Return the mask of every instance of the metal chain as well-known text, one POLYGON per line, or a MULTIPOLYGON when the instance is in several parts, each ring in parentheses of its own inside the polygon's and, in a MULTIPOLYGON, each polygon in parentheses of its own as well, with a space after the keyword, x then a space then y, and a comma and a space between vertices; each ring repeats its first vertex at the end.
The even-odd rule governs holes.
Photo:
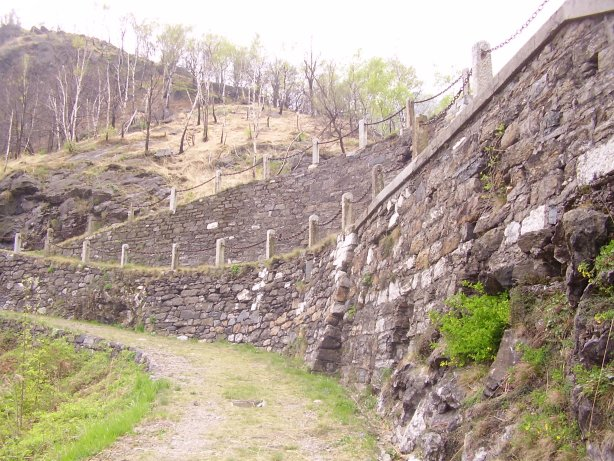
POLYGON ((459 90, 454 96, 448 105, 438 114, 425 122, 421 123, 423 125, 429 125, 444 119, 449 109, 453 106, 463 93, 466 87, 469 83, 469 79, 472 73, 473 72, 469 71, 466 76, 466 77, 463 81, 463 85, 459 90))
POLYGON ((371 184, 369 184, 362 196, 358 199, 351 202, 352 204, 356 204, 362 202, 363 200, 371 190, 371 184))
POLYGON ((158 200, 154 202, 153 203, 140 205, 139 208, 150 208, 160 203, 165 200, 170 198, 170 194, 166 196, 165 196, 158 200))
POLYGON ((405 109, 406 108, 401 108, 396 112, 383 119, 376 122, 371 122, 363 124, 366 126, 371 126, 380 124, 390 120, 391 119, 402 113, 405 109))
POLYGON ((90 249, 95 251, 98 253, 109 256, 115 256, 116 254, 116 252, 110 251, 100 248, 94 246, 90 244, 90 249))
POLYGON ((239 251, 253 248, 257 246, 259 246, 265 243, 266 243, 266 237, 264 240, 256 242, 256 243, 243 246, 236 246, 232 244, 228 245, 229 249, 229 251, 239 250, 239 251))
POLYGON ((194 246, 190 245, 189 248, 191 251, 202 252, 214 250, 216 247, 216 243, 214 242, 212 246, 210 245, 204 246, 200 246, 198 245, 194 246))
POLYGON ((445 88, 435 95, 421 100, 417 100, 413 102, 415 103, 424 103, 433 100, 437 98, 445 93, 455 85, 463 78, 463 74, 462 74, 458 77, 445 88))
POLYGON ((253 165, 249 167, 239 171, 230 173, 221 173, 221 176, 223 176, 227 177, 237 175, 246 172, 255 168, 262 162, 262 159, 260 159, 253 165))
POLYGON ((52 242, 51 243, 52 246, 63 250, 67 250, 71 251, 76 250, 81 250, 82 248, 81 246, 73 247, 69 247, 61 246, 52 242))
POLYGON ((292 154, 287 156, 275 157, 270 157, 269 159, 270 161, 274 161, 285 160, 290 159, 299 155, 301 155, 307 152, 311 147, 307 147, 302 150, 303 151, 298 151, 292 154))
POLYGON ((180 189, 176 190, 177 193, 182 192, 187 192, 205 185, 215 179, 215 176, 209 179, 204 182, 192 187, 184 189, 180 189))
POLYGON ((171 252, 169 251, 148 252, 146 252, 138 250, 133 249, 129 247, 127 252, 137 255, 146 256, 150 256, 154 257, 164 255, 170 256, 171 252))
POLYGON ((325 222, 320 224, 320 226, 327 226, 340 216, 342 212, 342 211, 341 207, 338 212, 329 220, 325 222))
POLYGON ((295 239, 297 237, 306 231, 306 229, 302 229, 297 232, 293 234, 286 237, 283 237, 281 233, 277 240, 280 242, 288 242, 295 239))
POLYGON ((323 145, 336 142, 349 136, 358 131, 358 126, 351 131, 341 136, 330 140, 324 141, 322 142, 318 141, 318 145, 323 145))
POLYGON ((501 48, 509 43, 514 39, 529 26, 531 22, 535 19, 549 1, 550 0, 543 0, 542 2, 533 13, 525 22, 522 26, 518 29, 508 38, 499 44, 487 50, 482 51, 483 54, 488 54, 492 52, 501 48))

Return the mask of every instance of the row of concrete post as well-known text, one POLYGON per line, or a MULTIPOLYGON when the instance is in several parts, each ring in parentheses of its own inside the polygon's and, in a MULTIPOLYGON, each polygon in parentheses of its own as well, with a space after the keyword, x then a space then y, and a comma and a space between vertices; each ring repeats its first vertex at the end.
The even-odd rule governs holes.
MULTIPOLYGON (((483 40, 474 45, 472 49, 473 60, 472 85, 467 84, 464 89, 463 99, 468 100, 470 93, 470 87, 475 88, 476 95, 482 92, 491 84, 493 76, 491 54, 486 51, 490 48, 489 44, 483 40)), ((415 103, 411 98, 407 100, 405 111, 405 128, 412 133, 412 153, 414 157, 424 150, 429 143, 428 132, 424 129, 423 124, 427 119, 425 115, 416 116, 415 103)), ((361 119, 358 123, 359 139, 359 149, 367 147, 367 126, 365 120, 361 119)), ((312 167, 318 165, 320 160, 319 140, 315 137, 312 141, 312 167)), ((270 159, 269 155, 263 155, 263 180, 270 179, 270 159)), ((222 191, 222 171, 218 168, 215 175, 214 189, 216 194, 222 191)), ((172 187, 169 206, 171 213, 175 213, 177 204, 177 194, 176 189, 172 187)), ((463 70, 462 81, 469 83, 469 69, 463 70)), ((134 218, 134 212, 129 213, 129 219, 134 218)))
MULTIPOLYGON (((344 233, 348 231, 353 222, 352 211, 352 205, 353 195, 350 193, 344 193, 341 202, 341 229, 344 233)), ((372 199, 383 189, 384 183, 382 165, 375 165, 372 170, 372 174, 371 193, 372 199)), ((310 215, 308 223, 308 246, 313 247, 319 240, 319 217, 316 215, 310 215)), ((267 233, 265 252, 265 258, 268 259, 274 256, 275 252, 276 230, 269 229, 267 233)), ((216 241, 216 253, 215 264, 218 266, 224 264, 225 258, 224 252, 226 244, 226 239, 222 238, 216 241)), ((87 264, 90 262, 91 244, 89 237, 82 242, 81 255, 81 259, 82 263, 87 264)), ((53 228, 48 228, 44 244, 44 252, 45 256, 51 255, 53 246, 54 232, 53 228)), ((178 266, 179 250, 179 245, 173 242, 171 252, 171 269, 175 270, 178 266)), ((120 266, 123 267, 128 263, 129 244, 122 244, 121 249, 120 266)), ((22 238, 21 233, 16 233, 14 243, 14 252, 19 254, 22 250, 22 238)), ((173 194, 171 196, 174 200, 177 196, 173 194)))

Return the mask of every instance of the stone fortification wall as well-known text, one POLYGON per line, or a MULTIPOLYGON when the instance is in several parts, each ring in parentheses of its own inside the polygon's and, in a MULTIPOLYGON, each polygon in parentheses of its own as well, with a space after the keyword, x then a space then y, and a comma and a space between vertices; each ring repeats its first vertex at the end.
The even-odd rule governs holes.
POLYGON ((330 246, 288 261, 274 260, 265 265, 253 266, 236 266, 210 271, 140 272, 54 261, 0 251, 0 309, 34 312, 103 322, 129 325, 144 324, 150 329, 163 334, 178 335, 208 340, 225 339, 235 342, 245 342, 279 351, 295 348, 302 350, 315 342, 314 331, 323 319, 324 307, 333 290, 329 278, 335 258, 335 249, 330 246))
POLYGON ((436 339, 428 313, 445 310, 444 300, 459 290, 461 280, 481 281, 492 291, 523 285, 564 279, 569 299, 577 302, 586 284, 576 271, 577 263, 594 257, 596 249, 608 240, 605 226, 614 206, 614 127, 613 40, 614 13, 584 19, 563 26, 546 45, 538 48, 534 57, 502 85, 480 110, 460 121, 445 143, 418 156, 370 208, 358 222, 355 252, 346 272, 351 288, 345 304, 346 314, 336 328, 341 329, 342 353, 338 355, 337 368, 345 381, 382 390, 384 376, 394 369, 391 384, 383 393, 382 408, 396 420, 395 442, 406 452, 422 452, 426 459, 448 459, 451 455, 448 434, 458 427, 464 416, 459 406, 464 396, 454 381, 454 372, 441 370, 436 357, 426 365, 419 358, 422 349, 436 339))
MULTIPOLYGON (((122 244, 129 244, 130 261, 151 266, 165 266, 170 264, 172 243, 179 244, 180 265, 212 264, 215 260, 215 244, 217 239, 226 238, 226 261, 254 261, 264 258, 266 233, 269 228, 277 232, 277 252, 284 252, 307 245, 309 216, 316 213, 320 220, 320 235, 325 236, 341 228, 341 198, 344 193, 351 192, 356 202, 354 206, 357 211, 364 209, 370 200, 371 171, 374 165, 383 164, 385 179, 390 180, 404 165, 409 156, 406 136, 401 144, 391 141, 369 146, 353 155, 334 157, 321 163, 315 168, 298 170, 293 174, 279 176, 224 190, 218 194, 178 207, 175 213, 164 211, 130 222, 119 224, 90 236, 92 260, 119 261, 122 244)), ((54 249, 65 256, 80 257, 83 237, 59 245, 72 249, 54 249)))
MULTIPOLYGON (((614 83, 614 12, 604 12, 564 22, 565 17, 555 16, 484 91, 476 95, 463 112, 437 133, 435 140, 385 187, 346 235, 339 238, 335 250, 330 247, 292 259, 252 268, 228 268, 219 272, 144 273, 61 264, 25 256, 0 253, 0 308, 20 309, 28 303, 58 314, 130 323, 141 321, 162 332, 210 339, 222 337, 275 349, 300 351, 315 370, 338 371, 345 382, 371 388, 380 393, 380 410, 394 422, 396 445, 415 459, 436 460, 449 459, 458 452, 458 441, 451 436, 467 416, 460 405, 466 396, 455 371, 442 366, 442 352, 423 349, 438 338, 428 312, 444 310, 444 300, 457 291, 462 280, 481 280, 491 292, 518 285, 558 284, 575 308, 586 284, 577 272, 579 262, 593 258, 598 247, 612 237, 611 216, 614 200, 614 83)), ((217 221, 220 235, 227 238, 245 211, 240 242, 257 243, 256 231, 264 233, 274 218, 300 231, 291 220, 306 219, 315 200, 332 197, 327 217, 335 214, 345 183, 333 174, 326 189, 308 183, 308 174, 279 181, 248 186, 227 203, 245 203, 217 221), (283 195, 265 195, 269 188, 291 189, 291 180, 303 185, 305 200, 283 195), (286 205, 297 200, 302 208, 292 213, 290 207, 274 209, 278 203, 286 205), (269 204, 257 207, 245 191, 269 204)), ((174 235, 194 244, 199 226, 175 231, 171 220, 194 209, 207 219, 206 202, 186 206, 174 215, 156 215, 93 237, 93 246, 104 241, 122 243, 121 231, 138 238, 148 247, 169 245, 174 235)), ((364 174, 350 173, 360 196, 369 169, 363 168, 364 174)), ((480 451, 491 454, 480 459, 497 459, 495 438, 480 451)), ((243 255, 256 260, 262 251, 251 250, 243 255)), ((581 7, 605 2, 566 2, 581 7)), ((595 342, 606 340, 601 331, 595 330, 595 342)), ((219 196, 216 207, 218 214, 226 204, 219 196)), ((385 147, 401 154, 407 146, 385 147)), ((186 226, 194 225, 195 216, 184 221, 186 226)), ((467 450, 463 459, 478 459, 467 450)), ((352 158, 338 160, 340 167, 352 158)))

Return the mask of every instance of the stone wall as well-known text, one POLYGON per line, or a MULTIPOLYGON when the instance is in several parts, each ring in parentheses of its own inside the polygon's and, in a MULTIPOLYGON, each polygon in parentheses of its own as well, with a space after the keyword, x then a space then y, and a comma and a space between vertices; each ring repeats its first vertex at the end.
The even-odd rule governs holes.
MULTIPOLYGON (((462 280, 482 281, 492 293, 512 286, 559 283, 575 306, 586 285, 577 272, 577 264, 594 256, 598 247, 613 236, 611 218, 614 201, 614 86, 611 76, 614 69, 614 13, 608 12, 566 22, 556 15, 520 53, 514 67, 496 78, 488 93, 479 95, 447 126, 440 129, 432 143, 393 179, 358 219, 353 230, 338 238, 337 247, 243 269, 239 265, 218 272, 182 271, 155 274, 68 265, 6 253, 0 254, 0 307, 19 310, 36 295, 36 306, 64 315, 133 323, 139 320, 162 332, 210 339, 224 337, 232 341, 245 341, 275 350, 298 350, 315 370, 338 371, 346 383, 371 388, 380 393, 380 410, 393 421, 396 446, 416 459, 438 460, 451 459, 459 445, 451 436, 466 416, 460 406, 465 396, 454 370, 441 366, 441 351, 427 351, 427 359, 416 359, 437 336, 428 312, 444 310, 444 300, 457 291, 462 280), (37 281, 36 289, 28 290, 23 281, 37 281)), ((240 237, 246 244, 258 241, 255 232, 272 228, 273 217, 296 229, 299 213, 306 220, 310 201, 329 195, 332 217, 344 188, 342 179, 331 178, 327 190, 312 183, 298 209, 274 206, 293 202, 298 197, 269 196, 265 206, 257 207, 245 191, 262 198, 268 190, 286 191, 292 181, 308 181, 310 174, 280 181, 245 186, 228 204, 243 201, 258 218, 246 217, 240 227, 263 226, 240 237)), ((138 235, 144 248, 170 244, 172 219, 188 211, 188 206, 174 216, 156 215, 96 236, 92 242, 111 241, 122 232, 138 235)), ((175 232, 188 242, 212 241, 215 233, 196 238, 197 226, 175 232)), ((229 213, 218 225, 219 232, 239 226, 239 216, 229 213)), ((385 145, 385 149, 403 154, 406 145, 385 145)), ((192 207, 206 217, 205 202, 192 207)), ((242 255, 256 260, 261 253, 251 250, 242 255)))
POLYGON ((613 98, 614 13, 583 19, 564 26, 533 58, 489 99, 482 109, 468 116, 453 135, 438 148, 425 152, 429 160, 418 157, 407 167, 397 189, 389 188, 358 222, 355 252, 346 272, 351 286, 342 323, 337 323, 343 347, 337 366, 345 382, 382 389, 383 376, 396 369, 391 386, 381 400, 391 403, 385 411, 396 421, 395 443, 405 452, 420 452, 428 459, 449 459, 447 434, 459 426, 461 419, 459 386, 452 386, 454 374, 416 360, 417 350, 435 339, 428 313, 445 309, 443 301, 459 289, 461 280, 482 281, 489 290, 496 291, 518 285, 565 279, 569 300, 578 300, 586 284, 577 273, 573 246, 584 240, 573 236, 584 226, 589 237, 584 259, 594 257, 596 249, 607 240, 607 234, 589 232, 607 222, 614 206, 614 151, 613 98))
MULTIPOLYGON (((322 224, 337 216, 329 224, 321 226, 320 235, 325 236, 339 230, 341 225, 340 209, 342 196, 346 191, 354 194, 355 214, 363 210, 371 198, 370 188, 372 167, 377 164, 383 164, 386 179, 390 181, 409 159, 406 136, 400 144, 394 140, 370 146, 352 155, 335 157, 323 161, 315 168, 299 168, 293 173, 234 187, 177 208, 174 214, 167 210, 132 221, 117 225, 90 236, 92 260, 119 261, 122 244, 129 244, 131 262, 155 266, 170 265, 172 243, 179 243, 180 265, 212 264, 215 260, 215 243, 218 238, 227 238, 226 259, 233 262, 264 259, 266 231, 273 228, 277 233, 277 252, 286 252, 298 247, 306 247, 308 239, 308 220, 310 215, 317 214, 322 224)), ((83 237, 60 244, 73 250, 58 250, 65 256, 80 257, 83 237)))
POLYGON ((234 266, 210 271, 142 272, 95 266, 86 266, 0 251, 0 309, 35 312, 66 317, 129 325, 144 324, 151 330, 166 334, 209 340, 224 339, 234 342, 245 342, 279 351, 300 347, 303 353, 308 346, 315 343, 314 331, 323 319, 324 307, 333 290, 329 278, 335 259, 335 250, 329 245, 316 252, 307 252, 302 256, 287 261, 276 259, 260 265, 234 266))

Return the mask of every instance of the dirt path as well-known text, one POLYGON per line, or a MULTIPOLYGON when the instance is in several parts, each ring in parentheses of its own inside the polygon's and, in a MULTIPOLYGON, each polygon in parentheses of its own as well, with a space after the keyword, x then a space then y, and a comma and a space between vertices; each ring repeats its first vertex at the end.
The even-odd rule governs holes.
MULTIPOLYGON (((136 333, 115 328, 56 319, 44 319, 51 326, 84 332, 136 347, 146 353, 151 360, 153 376, 170 380, 170 389, 161 395, 151 415, 136 428, 134 433, 123 437, 107 450, 92 459, 97 461, 170 460, 192 461, 209 460, 323 460, 377 460, 374 438, 368 434, 363 420, 353 416, 344 421, 333 414, 331 400, 313 398, 319 384, 313 384, 312 378, 298 372, 277 356, 223 343, 208 344, 136 333), (264 407, 242 406, 245 401, 264 401, 264 407)), ((329 389, 324 385, 321 390, 325 396, 329 389)))

